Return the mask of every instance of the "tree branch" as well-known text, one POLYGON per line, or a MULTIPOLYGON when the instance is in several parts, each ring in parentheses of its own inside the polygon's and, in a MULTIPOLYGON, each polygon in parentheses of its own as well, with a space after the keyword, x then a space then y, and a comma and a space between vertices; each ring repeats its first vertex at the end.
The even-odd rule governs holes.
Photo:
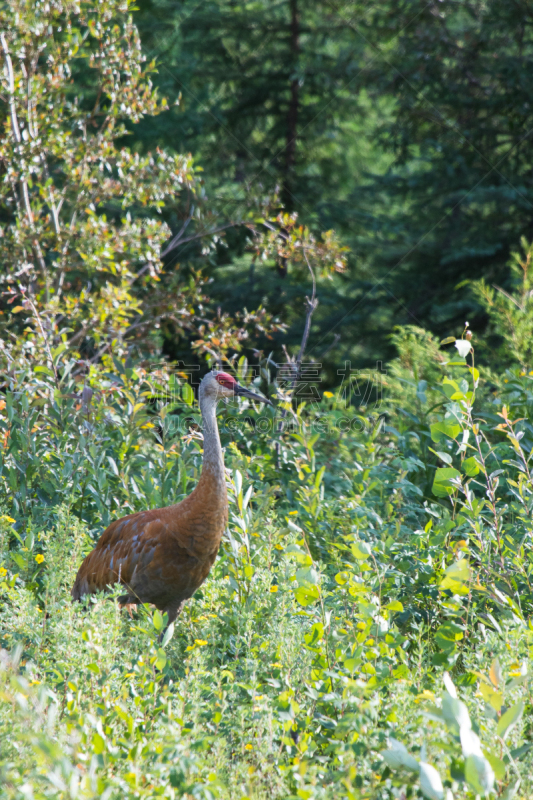
MULTIPOLYGON (((15 97, 15 87, 13 66, 4 32, 0 32, 0 41, 4 54, 4 58, 8 82, 9 100, 9 105, 12 129, 14 138, 19 150, 22 150, 22 139, 17 115, 15 97)), ((24 178, 21 169, 20 186, 21 195, 30 231, 35 235, 34 217, 32 213, 27 182, 24 178)), ((34 254, 41 268, 46 286, 47 299, 49 299, 48 277, 45 263, 39 243, 36 236, 32 243, 34 254)))
MULTIPOLYGON (((312 268, 308 259, 307 254, 304 249, 304 256, 312 278, 313 288, 311 298, 305 297, 306 318, 300 348, 295 360, 289 354, 285 346, 283 347, 287 362, 291 367, 292 377, 289 383, 288 391, 292 392, 300 374, 301 369, 301 365, 307 344, 310 331, 312 316, 318 305, 318 300, 316 297, 316 279, 312 268)), ((284 421, 287 415, 287 409, 283 408, 281 416, 281 420, 278 424, 278 438, 282 434, 284 426, 284 421)), ((280 437, 275 445, 277 467, 280 468, 280 437)))
POLYGON ((207 236, 215 235, 217 233, 240 224, 245 224, 243 223, 233 223, 233 222, 218 227, 211 231, 207 231, 192 235, 186 238, 180 240, 174 245, 172 240, 171 242, 163 252, 160 257, 163 258, 179 246, 194 240, 203 238, 207 236))
POLYGON ((189 224, 192 218, 194 211, 194 205, 193 207, 188 217, 187 217, 180 230, 173 238, 162 253, 160 257, 163 258, 170 252, 178 245, 182 236, 189 224))

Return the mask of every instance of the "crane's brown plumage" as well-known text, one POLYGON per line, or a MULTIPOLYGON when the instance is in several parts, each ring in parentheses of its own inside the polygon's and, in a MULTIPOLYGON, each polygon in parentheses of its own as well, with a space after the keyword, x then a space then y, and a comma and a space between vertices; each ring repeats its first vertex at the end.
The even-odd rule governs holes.
POLYGON ((205 580, 216 558, 228 517, 228 508, 223 458, 216 421, 216 401, 222 397, 247 396, 262 402, 270 401, 240 386, 229 374, 219 372, 207 374, 200 386, 200 406, 204 422, 204 451, 202 475, 194 491, 180 503, 168 507, 135 513, 113 522, 104 532, 93 551, 85 558, 78 572, 72 591, 73 598, 78 601, 85 595, 106 589, 116 583, 123 584, 128 592, 120 598, 122 603, 151 603, 168 614, 169 622, 173 621, 183 606, 205 580))

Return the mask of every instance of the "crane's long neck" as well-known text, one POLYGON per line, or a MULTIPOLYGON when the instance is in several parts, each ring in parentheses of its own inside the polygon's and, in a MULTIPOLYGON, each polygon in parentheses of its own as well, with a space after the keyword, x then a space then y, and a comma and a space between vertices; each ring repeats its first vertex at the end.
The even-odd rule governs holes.
POLYGON ((204 394, 200 388, 200 409, 202 414, 203 424, 203 435, 204 439, 203 448, 203 458, 202 479, 214 483, 220 488, 220 492, 225 496, 225 478, 223 454, 220 441, 216 415, 216 400, 213 396, 204 394))
POLYGON ((202 474, 193 492, 177 505, 179 526, 181 541, 186 543, 186 548, 188 553, 211 566, 218 550, 222 536, 228 520, 228 505, 223 457, 216 417, 216 399, 206 392, 201 383, 199 400, 203 421, 203 430, 204 446, 202 474))

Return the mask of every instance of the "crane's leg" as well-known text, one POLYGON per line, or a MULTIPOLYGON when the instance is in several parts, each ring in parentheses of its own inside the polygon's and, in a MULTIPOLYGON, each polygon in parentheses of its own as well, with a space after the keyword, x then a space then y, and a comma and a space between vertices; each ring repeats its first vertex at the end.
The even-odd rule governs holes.
POLYGON ((162 630, 159 636, 159 642, 161 642, 168 627, 174 622, 177 617, 181 612, 185 604, 186 600, 182 600, 177 602, 172 603, 163 609, 163 613, 168 613, 168 623, 166 627, 162 630))
POLYGON ((138 602, 139 602, 138 598, 134 597, 129 594, 125 594, 118 597, 117 599, 120 606, 121 610, 125 610, 128 612, 130 619, 133 617, 133 612, 137 612, 138 602))

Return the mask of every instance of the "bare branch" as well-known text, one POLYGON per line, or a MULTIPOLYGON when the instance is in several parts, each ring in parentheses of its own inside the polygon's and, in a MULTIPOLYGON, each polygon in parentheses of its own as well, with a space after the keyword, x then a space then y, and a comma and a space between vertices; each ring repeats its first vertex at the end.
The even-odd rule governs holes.
POLYGON ((173 238, 161 254, 161 258, 165 257, 168 253, 175 249, 179 243, 183 234, 188 226, 192 218, 194 211, 194 206, 193 206, 189 215, 186 219, 178 233, 173 238))
POLYGON ((310 331, 311 321, 312 316, 318 304, 318 300, 316 298, 316 279, 312 268, 308 259, 307 254, 304 249, 304 256, 312 277, 313 285, 313 290, 311 298, 306 297, 306 319, 300 349, 296 361, 296 379, 300 371, 301 364, 306 347, 310 331))
MULTIPOLYGON (((304 256, 312 278, 313 286, 312 297, 305 297, 306 318, 299 352, 295 360, 290 356, 284 344, 283 348, 287 362, 291 365, 292 377, 289 383, 289 391, 293 390, 300 374, 301 365, 307 344, 310 331, 312 316, 318 305, 318 300, 316 297, 316 280, 314 272, 308 259, 307 254, 304 249, 304 256)), ((284 421, 287 415, 287 409, 284 408, 281 415, 281 419, 278 425, 278 435, 281 436, 284 426, 284 421)), ((280 467, 280 442, 279 438, 275 445, 277 466, 280 467)))
POLYGON ((495 289, 509 300, 516 305, 516 306, 520 311, 524 311, 524 307, 519 303, 518 303, 516 299, 509 294, 503 289, 497 286, 498 285, 493 285, 495 289))
POLYGON ((341 339, 341 335, 337 333, 335 335, 334 333, 334 338, 333 342, 326 347, 320 354, 318 354, 320 358, 322 358, 333 349, 334 349, 340 340, 341 339))
POLYGON ((41 317, 37 308, 31 297, 25 295, 21 292, 27 303, 29 304, 31 308, 41 334, 46 352, 54 375, 56 386, 58 389, 60 384, 59 377, 53 358, 48 338, 45 331, 41 317))
POLYGON ((210 354, 220 369, 223 365, 223 363, 221 358, 216 352, 204 345, 203 349, 210 354))
POLYGON ((211 236, 240 224, 245 224, 240 222, 234 223, 233 222, 218 227, 211 231, 206 231, 195 234, 180 240, 176 244, 171 247, 172 241, 161 255, 161 257, 166 257, 170 252, 178 247, 191 241, 211 236))
MULTIPOLYGON (((4 54, 4 58, 8 83, 10 116, 13 135, 18 146, 21 147, 22 143, 16 108, 15 95, 15 87, 13 66, 4 32, 0 32, 0 41, 4 54)), ((35 233, 34 221, 30 201, 27 181, 23 178, 21 170, 20 186, 20 190, 25 211, 29 227, 33 234, 35 233)), ((46 266, 38 240, 34 238, 32 244, 35 256, 41 268, 46 285, 47 295, 48 293, 48 278, 46 266)))

